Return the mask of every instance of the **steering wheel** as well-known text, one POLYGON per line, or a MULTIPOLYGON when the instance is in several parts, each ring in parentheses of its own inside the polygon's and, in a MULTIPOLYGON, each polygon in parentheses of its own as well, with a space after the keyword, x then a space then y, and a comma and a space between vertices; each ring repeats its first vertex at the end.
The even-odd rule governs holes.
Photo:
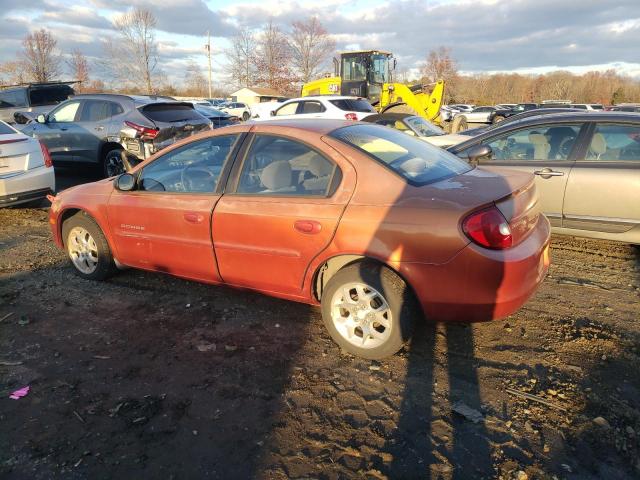
POLYGON ((207 168, 195 165, 187 165, 181 172, 181 181, 184 191, 189 192, 212 192, 215 185, 215 177, 214 173, 207 169, 207 168))

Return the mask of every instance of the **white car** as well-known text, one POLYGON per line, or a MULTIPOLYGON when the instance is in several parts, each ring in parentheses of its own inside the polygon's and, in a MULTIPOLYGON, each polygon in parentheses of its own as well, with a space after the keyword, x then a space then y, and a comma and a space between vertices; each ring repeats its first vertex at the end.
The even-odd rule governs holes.
POLYGON ((232 116, 238 117, 244 121, 248 121, 251 117, 251 111, 250 107, 246 104, 241 102, 229 102, 216 107, 220 110, 232 116))
POLYGON ((454 118, 463 116, 466 120, 467 123, 491 123, 489 119, 491 112, 495 111, 497 107, 487 106, 475 107, 471 112, 461 112, 455 115, 454 118))
POLYGON ((281 101, 271 101, 269 102, 265 102, 257 103, 251 106, 252 119, 259 119, 263 120, 271 118, 271 112, 277 109, 283 102, 281 101))
POLYGON ((298 119, 313 118, 336 119, 345 119, 357 121, 376 112, 373 106, 364 98, 348 96, 309 96, 289 100, 281 104, 271 112, 270 116, 266 118, 261 117, 256 119, 258 121, 270 119, 298 119))
POLYGON ((0 121, 0 207, 16 205, 40 200, 55 190, 55 178, 50 155, 43 143, 16 130, 4 122, 0 121))

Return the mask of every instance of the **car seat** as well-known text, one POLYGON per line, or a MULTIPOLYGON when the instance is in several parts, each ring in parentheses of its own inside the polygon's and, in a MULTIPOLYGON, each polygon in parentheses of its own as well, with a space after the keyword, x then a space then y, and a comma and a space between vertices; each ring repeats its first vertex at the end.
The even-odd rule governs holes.
POLYGON ((316 154, 309 161, 308 166, 308 170, 313 177, 303 180, 303 186, 306 191, 326 191, 328 185, 333 171, 333 166, 328 161, 316 154))
POLYGON ((288 193, 296 191, 296 186, 291 185, 292 177, 292 170, 288 161, 275 161, 265 167, 260 174, 260 180, 262 184, 266 189, 261 191, 260 193, 288 193))
POLYGON ((589 156, 595 159, 599 159, 607 150, 607 146, 605 137, 600 133, 594 133, 591 143, 589 147, 589 156))
POLYGON ((549 159, 549 155, 551 147, 545 136, 539 133, 533 133, 533 132, 528 135, 529 140, 534 147, 534 155, 533 159, 538 160, 545 160, 549 159))

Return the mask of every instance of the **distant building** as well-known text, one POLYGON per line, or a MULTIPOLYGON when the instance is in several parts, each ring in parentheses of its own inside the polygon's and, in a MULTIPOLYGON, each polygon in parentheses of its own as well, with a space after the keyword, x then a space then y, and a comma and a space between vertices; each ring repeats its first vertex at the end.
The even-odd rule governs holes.
POLYGON ((276 101, 280 101, 286 98, 288 98, 275 90, 270 88, 254 87, 251 88, 245 87, 231 94, 232 100, 234 102, 244 103, 248 105, 252 105, 260 103, 276 101))

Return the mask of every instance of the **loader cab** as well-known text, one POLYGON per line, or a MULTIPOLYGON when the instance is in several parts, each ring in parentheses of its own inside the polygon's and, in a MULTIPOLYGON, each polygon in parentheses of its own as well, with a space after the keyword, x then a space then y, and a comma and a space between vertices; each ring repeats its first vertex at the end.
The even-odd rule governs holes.
POLYGON ((368 99, 372 103, 379 102, 383 84, 391 82, 391 75, 392 69, 391 62, 392 56, 390 53, 378 51, 359 51, 357 52, 348 52, 341 54, 340 70, 341 84, 341 95, 363 97, 368 99))

